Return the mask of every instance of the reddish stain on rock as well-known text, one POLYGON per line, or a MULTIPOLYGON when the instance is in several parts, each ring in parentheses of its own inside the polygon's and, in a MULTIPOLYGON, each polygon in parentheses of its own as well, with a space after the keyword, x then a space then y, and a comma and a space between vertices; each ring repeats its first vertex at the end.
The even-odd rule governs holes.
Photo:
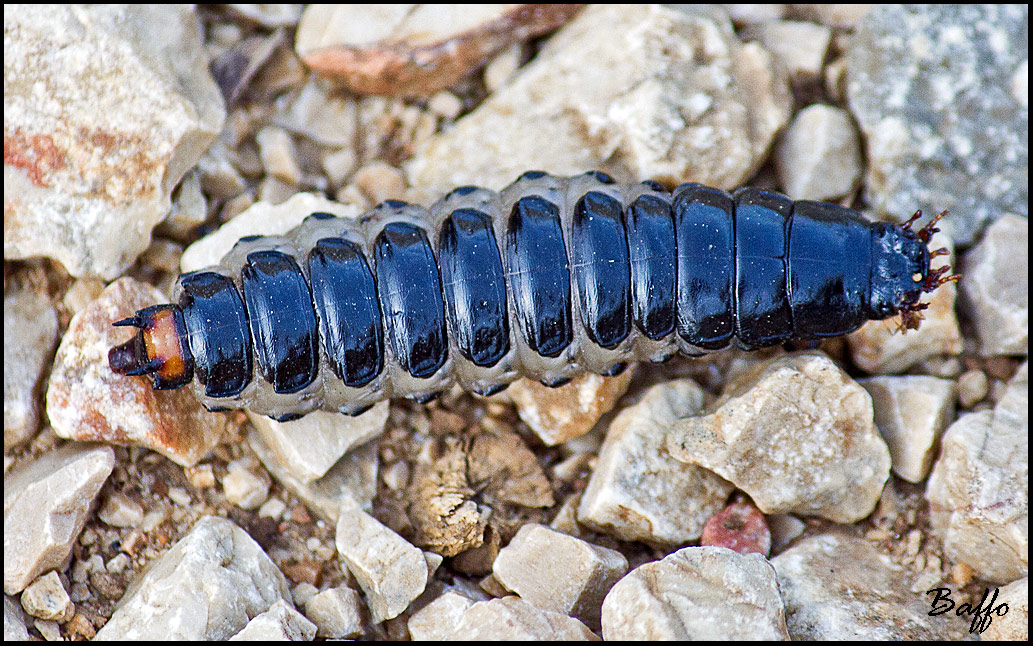
POLYGON ((46 180, 47 176, 54 172, 63 168, 66 164, 65 155, 55 143, 50 135, 26 135, 20 129, 16 129, 12 132, 4 132, 4 165, 23 169, 35 186, 45 187, 49 186, 46 180))
POLYGON ((767 557, 771 547, 771 535, 763 514, 752 504, 745 502, 734 502, 713 516, 705 524, 701 538, 701 545, 725 547, 741 554, 758 553, 767 557))

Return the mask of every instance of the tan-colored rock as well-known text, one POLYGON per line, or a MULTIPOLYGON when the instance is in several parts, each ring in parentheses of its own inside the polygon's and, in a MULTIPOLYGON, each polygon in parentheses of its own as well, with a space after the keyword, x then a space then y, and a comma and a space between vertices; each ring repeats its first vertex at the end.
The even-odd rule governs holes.
POLYGON ((823 354, 805 353, 764 362, 730 383, 709 414, 681 419, 673 424, 667 438, 667 448, 675 459, 700 465, 720 475, 747 493, 763 512, 817 515, 841 523, 855 522, 872 512, 890 472, 890 454, 874 425, 871 396, 823 354))
POLYGON ((55 310, 45 295, 26 291, 4 296, 4 443, 5 451, 29 439, 39 429, 39 396, 37 385, 47 359, 52 351, 57 339, 58 322, 55 310))
POLYGON ((510 596, 499 599, 478 602, 466 610, 457 626, 445 639, 449 641, 532 641, 556 640, 573 641, 598 641, 598 637, 581 622, 562 613, 542 609, 518 597, 510 596))
POLYGON ((1014 641, 1021 642, 1028 641, 1028 576, 1007 585, 1000 589, 997 608, 1002 603, 1006 603, 1008 607, 1007 614, 1003 617, 995 615, 990 617, 992 622, 980 635, 980 641, 1014 641))
POLYGON ((552 389, 530 379, 520 379, 509 387, 508 395, 515 404, 522 420, 548 445, 556 445, 588 433, 602 415, 611 410, 627 388, 633 372, 629 370, 618 376, 608 378, 588 373, 573 378, 570 383, 552 389))
POLYGON ((188 389, 154 390, 149 377, 129 377, 112 373, 107 360, 109 348, 129 340, 132 329, 112 327, 112 323, 133 314, 136 310, 168 300, 156 288, 124 277, 111 284, 101 295, 73 318, 57 352, 47 394, 47 413, 57 434, 68 439, 140 446, 160 452, 179 464, 189 467, 202 459, 221 437, 225 424, 225 417, 206 412, 188 389))
POLYGON ((428 96, 451 85, 486 62, 492 55, 512 44, 555 29, 568 20, 582 5, 445 5, 395 4, 391 5, 310 5, 303 14, 297 29, 296 49, 305 64, 321 75, 340 81, 353 91, 366 94, 428 96))

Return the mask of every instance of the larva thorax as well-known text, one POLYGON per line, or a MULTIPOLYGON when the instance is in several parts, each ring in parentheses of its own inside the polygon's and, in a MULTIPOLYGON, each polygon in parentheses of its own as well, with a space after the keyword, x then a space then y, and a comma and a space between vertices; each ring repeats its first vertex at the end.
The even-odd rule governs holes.
POLYGON ((868 223, 853 211, 835 205, 792 200, 768 191, 741 189, 734 194, 689 183, 669 193, 653 182, 621 186, 597 171, 566 179, 530 171, 499 193, 476 187, 457 188, 428 208, 389 200, 355 221, 317 213, 283 236, 253 236, 241 239, 218 266, 179 277, 171 304, 148 308, 117 324, 138 327, 137 336, 109 353, 112 370, 126 375, 152 374, 155 388, 191 387, 208 409, 246 408, 284 420, 321 408, 355 414, 386 397, 432 398, 456 381, 467 390, 490 395, 522 375, 556 386, 583 371, 616 375, 632 360, 662 360, 675 353, 698 355, 736 343, 748 349, 848 333, 867 320, 903 313, 909 327, 917 324, 920 296, 946 279, 929 271, 928 239, 933 224, 915 233, 907 226, 868 223))

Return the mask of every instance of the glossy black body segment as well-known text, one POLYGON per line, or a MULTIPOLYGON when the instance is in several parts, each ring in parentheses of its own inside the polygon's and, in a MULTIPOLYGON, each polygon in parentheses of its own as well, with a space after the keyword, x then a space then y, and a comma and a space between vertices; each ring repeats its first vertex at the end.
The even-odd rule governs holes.
POLYGON ((736 257, 736 221, 733 199, 726 191, 689 183, 677 188, 672 204, 677 245, 677 301, 678 333, 683 340, 692 345, 705 350, 719 349, 729 345, 736 330, 735 287, 736 257))
POLYGON ((783 195, 754 188, 743 188, 735 192, 735 242, 736 284, 735 291, 737 336, 743 348, 752 349, 781 344, 793 337, 793 326, 788 291, 788 252, 791 229, 792 201, 783 195))
POLYGON ((395 358, 401 367, 415 378, 429 378, 446 362, 448 353, 444 305, 438 267, 424 229, 405 222, 389 222, 376 237, 374 247, 378 292, 389 342, 395 358))
POLYGON ((181 292, 178 305, 182 310, 190 350, 194 360, 195 374, 209 397, 230 397, 239 394, 250 382, 252 373, 251 342, 244 304, 232 280, 216 272, 196 272, 180 277, 181 292))
POLYGON ((789 292, 794 338, 802 340, 838 336, 858 328, 866 321, 870 287, 871 230, 867 223, 856 216, 856 212, 836 205, 807 201, 796 201, 793 208, 792 229, 789 244, 789 292))
POLYGON ((487 367, 493 366, 510 350, 505 277, 499 249, 493 230, 491 218, 483 212, 473 209, 457 209, 444 220, 438 236, 439 264, 450 325, 457 348, 464 357, 478 366, 487 367))
POLYGON ((604 193, 590 191, 575 203, 571 233, 571 256, 578 289, 581 321, 589 338, 603 348, 614 348, 628 336, 631 326, 631 293, 630 268, 627 237, 623 221, 623 208, 618 200, 604 193))
POLYGON ((509 287, 512 294, 520 327, 525 341, 532 350, 545 357, 556 357, 572 342, 571 299, 569 265, 558 206, 538 195, 521 197, 514 205, 507 223, 507 250, 509 287))
POLYGON ((656 196, 646 194, 637 198, 627 209, 625 217, 631 276, 633 313, 635 324, 644 335, 655 340, 664 338, 674 330, 677 317, 676 299, 677 279, 677 252, 674 222, 670 206, 666 201, 656 196))
POLYGON ((335 375, 349 387, 358 388, 370 383, 384 368, 384 347, 381 311, 373 274, 359 245, 347 239, 329 237, 318 240, 308 257, 308 268, 313 302, 318 316, 322 348, 335 375))
POLYGON ((301 270, 294 258, 280 251, 266 250, 251 252, 241 270, 241 278, 249 323, 260 374, 279 393, 291 393, 299 391, 311 383, 318 373, 319 359, 319 339, 316 318, 309 289, 301 270))

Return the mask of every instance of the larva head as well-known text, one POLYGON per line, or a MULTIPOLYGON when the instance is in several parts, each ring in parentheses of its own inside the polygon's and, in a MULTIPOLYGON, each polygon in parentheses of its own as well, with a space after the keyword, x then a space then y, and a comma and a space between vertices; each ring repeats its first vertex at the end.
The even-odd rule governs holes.
POLYGON ((919 303, 923 294, 931 292, 946 282, 959 279, 960 275, 943 276, 951 270, 947 265, 934 270, 930 268, 931 258, 949 253, 945 248, 930 252, 928 243, 934 233, 940 230, 934 225, 947 214, 945 210, 916 232, 910 226, 922 216, 919 210, 904 225, 878 224, 873 226, 872 243, 871 286, 869 306, 869 316, 873 319, 885 319, 900 313, 901 319, 900 330, 918 329, 922 317, 921 311, 927 308, 929 303, 919 303))
POLYGON ((178 306, 168 304, 149 307, 138 311, 134 316, 115 322, 115 326, 131 326, 137 328, 137 334, 126 343, 110 348, 108 356, 109 365, 114 373, 134 376, 152 374, 154 389, 173 389, 188 384, 193 378, 194 363, 186 339, 186 332, 181 310, 178 306))

